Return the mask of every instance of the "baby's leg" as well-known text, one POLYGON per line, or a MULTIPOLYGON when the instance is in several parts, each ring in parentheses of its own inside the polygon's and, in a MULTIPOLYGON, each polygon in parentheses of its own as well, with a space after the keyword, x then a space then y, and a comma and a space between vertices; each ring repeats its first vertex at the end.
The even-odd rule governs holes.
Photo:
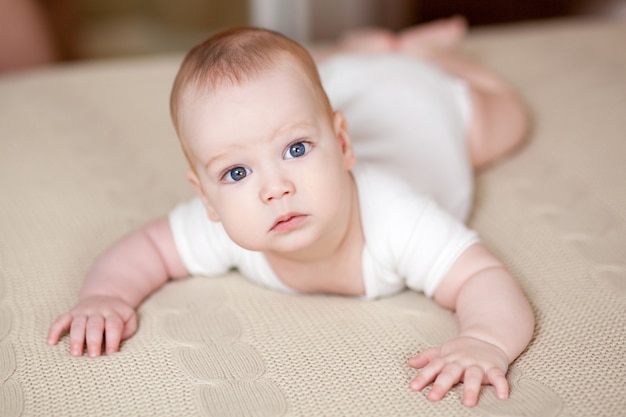
POLYGON ((382 28, 363 28, 365 29, 356 30, 348 32, 339 39, 335 52, 337 53, 352 52, 387 52, 395 49, 395 35, 389 30, 382 28))
POLYGON ((430 58, 444 70, 466 81, 469 86, 472 103, 472 118, 467 138, 470 156, 474 168, 481 168, 486 166, 519 147, 527 138, 529 126, 529 117, 527 109, 513 89, 502 80, 490 71, 473 63, 459 55, 448 54, 430 58))
POLYGON ((323 47, 317 47, 309 49, 314 59, 318 64, 330 58, 335 55, 343 53, 362 52, 367 52, 378 53, 390 51, 395 49, 395 36, 391 31, 380 28, 368 28, 351 31, 342 36, 336 44, 323 47))
POLYGON ((427 23, 411 27, 402 31, 396 36, 394 47, 396 51, 424 58, 450 51, 456 51, 467 32, 467 21, 462 16, 455 16, 450 18, 437 20, 427 23))
POLYGON ((336 54, 358 52, 369 52, 373 53, 392 52, 407 53, 409 50, 402 50, 410 46, 410 53, 410 54, 426 57, 436 53, 456 48, 466 33, 467 23, 462 17, 452 17, 414 26, 397 34, 387 29, 381 28, 367 28, 350 31, 343 35, 336 44, 323 49, 312 50, 315 61, 320 62, 336 54), (407 40, 403 46, 399 45, 401 40, 407 40))
POLYGON ((341 39, 338 44, 325 50, 314 51, 313 55, 318 63, 338 53, 355 52, 394 52, 416 56, 431 62, 452 75, 465 80, 469 87, 472 101, 472 119, 467 138, 471 161, 474 168, 482 168, 521 145, 526 137, 529 123, 527 110, 513 90, 508 85, 492 72, 462 57, 458 51, 458 46, 467 32, 467 23, 463 17, 453 17, 415 26, 396 34, 384 29, 368 29, 350 32, 341 39))
MULTIPOLYGON (((461 29, 450 28, 463 23, 448 20, 448 34, 445 34, 445 27, 440 25, 437 31, 431 31, 428 35, 428 42, 424 41, 426 34, 410 29, 398 35, 397 48, 400 52, 418 56, 427 59, 448 73, 466 81, 469 87, 472 101, 472 119, 467 138, 471 161, 475 168, 482 168, 515 149, 523 143, 528 133, 529 119, 527 110, 515 92, 497 75, 463 57, 454 46, 452 33, 456 32, 462 37, 461 29)), ((457 44, 461 40, 457 37, 457 44)))

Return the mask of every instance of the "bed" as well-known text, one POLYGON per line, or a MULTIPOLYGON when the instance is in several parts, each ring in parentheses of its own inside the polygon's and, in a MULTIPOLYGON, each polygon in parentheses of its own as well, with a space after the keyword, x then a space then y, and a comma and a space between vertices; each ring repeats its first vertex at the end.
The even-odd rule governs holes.
POLYGON ((441 403, 429 403, 424 394, 411 392, 407 385, 416 372, 405 363, 417 351, 442 342, 458 332, 455 317, 418 293, 408 292, 374 302, 331 296, 293 296, 265 290, 234 273, 212 279, 197 277, 167 284, 139 307, 140 329, 116 354, 95 359, 69 357, 67 336, 56 347, 45 344, 51 320, 74 304, 86 269, 98 254, 125 233, 162 214, 194 192, 183 177, 186 167, 168 117, 168 92, 182 55, 173 55, 69 64, 0 77, 0 416, 415 416, 626 416, 626 48, 626 20, 576 20, 568 19, 493 27, 472 32, 465 46, 467 53, 496 70, 518 88, 534 114, 531 142, 514 156, 477 175, 476 201, 470 224, 518 278, 533 307, 538 324, 530 347, 510 366, 511 399, 498 401, 492 388, 484 388, 478 405, 470 410, 459 403, 463 388, 457 386, 441 403))

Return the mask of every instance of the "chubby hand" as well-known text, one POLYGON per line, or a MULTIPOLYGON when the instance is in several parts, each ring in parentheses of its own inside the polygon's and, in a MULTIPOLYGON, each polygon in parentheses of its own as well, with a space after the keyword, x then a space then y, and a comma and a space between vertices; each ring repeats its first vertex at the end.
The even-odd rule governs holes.
POLYGON ((48 336, 48 344, 56 345, 64 331, 69 331, 70 341, 70 355, 81 357, 86 343, 87 352, 90 357, 101 356, 103 339, 105 343, 105 350, 107 354, 117 352, 121 341, 132 336, 137 331, 137 320, 135 310, 120 298, 109 296, 91 296, 81 300, 70 312, 59 316, 51 326, 48 336))
POLYGON ((421 392, 429 383, 434 382, 426 398, 432 401, 439 401, 456 384, 463 382, 464 386, 462 403, 466 406, 471 407, 477 404, 480 390, 482 384, 490 384, 494 386, 498 398, 505 399, 509 397, 509 386, 506 377, 509 361, 504 351, 492 344, 473 337, 462 336, 444 343, 441 347, 424 350, 408 361, 409 366, 422 369, 410 384, 410 389, 421 392))

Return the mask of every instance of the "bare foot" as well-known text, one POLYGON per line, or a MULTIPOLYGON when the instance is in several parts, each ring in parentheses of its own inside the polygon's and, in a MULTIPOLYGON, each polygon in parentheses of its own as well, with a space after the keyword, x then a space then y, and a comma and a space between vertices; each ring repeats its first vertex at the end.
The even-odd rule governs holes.
POLYGON ((318 47, 310 50, 316 62, 322 62, 337 54, 355 52, 370 52, 374 53, 387 52, 396 49, 396 37, 391 31, 380 28, 364 28, 362 29, 350 31, 341 37, 336 45, 327 47, 318 47))
POLYGON ((380 28, 365 28, 357 30, 351 31, 347 33, 339 40, 337 52, 386 52, 395 49, 396 37, 391 31, 380 28))
POLYGON ((380 28, 366 28, 347 32, 339 41, 336 46, 315 49, 312 53, 317 62, 321 62, 337 54, 355 52, 369 52, 374 53, 389 52, 402 53, 427 59, 438 56, 456 49, 467 32, 467 23, 464 17, 456 16, 451 18, 439 20, 411 27, 395 34, 389 30, 380 28))
POLYGON ((462 16, 456 16, 451 18, 439 20, 419 25, 403 30, 397 35, 396 44, 398 52, 400 52, 427 58, 433 55, 451 51, 457 48, 467 32, 467 21, 462 16))

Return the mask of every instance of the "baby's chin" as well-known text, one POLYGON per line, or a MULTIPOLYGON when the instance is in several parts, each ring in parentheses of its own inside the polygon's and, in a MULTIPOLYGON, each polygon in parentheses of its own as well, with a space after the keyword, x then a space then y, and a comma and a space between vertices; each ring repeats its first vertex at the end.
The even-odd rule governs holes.
POLYGON ((319 240, 309 233, 302 232, 300 233, 294 233, 278 236, 273 236, 261 242, 252 242, 245 240, 241 241, 233 240, 236 244, 246 250, 263 253, 274 257, 299 261, 310 261, 318 258, 318 252, 323 252, 317 249, 319 240))
POLYGON ((232 241, 238 246, 246 250, 256 252, 262 252, 266 250, 266 246, 256 241, 254 241, 248 238, 241 238, 228 232, 226 228, 226 232, 232 241))

